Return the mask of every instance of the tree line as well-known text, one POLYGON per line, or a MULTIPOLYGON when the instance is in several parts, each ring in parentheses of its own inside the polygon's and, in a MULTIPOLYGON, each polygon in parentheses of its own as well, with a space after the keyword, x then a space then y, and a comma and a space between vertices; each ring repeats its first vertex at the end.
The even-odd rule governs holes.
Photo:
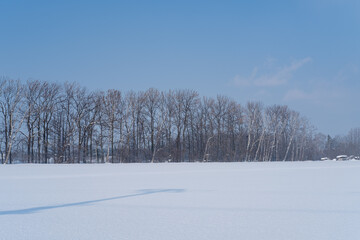
POLYGON ((334 137, 332 137, 328 135, 326 138, 324 149, 324 156, 334 159, 337 155, 341 155, 356 156, 360 156, 360 128, 354 128, 349 131, 347 135, 343 136, 338 135, 334 137))
POLYGON ((0 155, 2 163, 24 162, 29 163, 97 163, 111 162, 116 163, 157 162, 170 161, 174 162, 213 161, 288 161, 318 159, 331 148, 325 135, 318 133, 305 117, 283 105, 264 106, 261 102, 248 102, 242 105, 225 96, 219 95, 214 98, 202 97, 194 90, 178 90, 160 91, 153 88, 137 92, 132 91, 124 92, 112 89, 107 91, 90 91, 74 82, 61 85, 44 81, 30 80, 23 84, 19 81, 3 77, 0 81, 0 155))

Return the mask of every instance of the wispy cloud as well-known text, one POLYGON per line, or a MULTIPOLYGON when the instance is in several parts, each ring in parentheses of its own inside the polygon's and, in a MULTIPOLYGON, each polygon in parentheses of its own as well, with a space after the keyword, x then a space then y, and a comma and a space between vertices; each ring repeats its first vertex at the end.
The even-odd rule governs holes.
MULTIPOLYGON (((248 77, 244 77, 240 75, 236 75, 232 81, 235 86, 249 86, 266 87, 270 87, 282 85, 286 84, 292 77, 295 72, 304 65, 313 60, 309 57, 303 59, 294 61, 290 64, 286 66, 275 69, 266 70, 260 67, 254 67, 250 76, 248 77)), ((268 65, 268 63, 265 64, 268 65)))
POLYGON ((302 100, 309 100, 313 99, 314 95, 309 93, 307 93, 301 90, 297 89, 292 89, 285 93, 284 99, 285 101, 302 100))
POLYGON ((319 79, 313 79, 309 81, 301 86, 297 86, 296 88, 288 89, 287 90, 284 95, 283 100, 288 102, 293 101, 304 101, 308 100, 314 103, 324 105, 328 102, 331 106, 335 102, 339 102, 356 94, 356 90, 360 86, 357 80, 359 73, 359 68, 356 64, 351 64, 337 71, 334 75, 327 78, 319 79), (307 88, 307 91, 303 90, 307 88))

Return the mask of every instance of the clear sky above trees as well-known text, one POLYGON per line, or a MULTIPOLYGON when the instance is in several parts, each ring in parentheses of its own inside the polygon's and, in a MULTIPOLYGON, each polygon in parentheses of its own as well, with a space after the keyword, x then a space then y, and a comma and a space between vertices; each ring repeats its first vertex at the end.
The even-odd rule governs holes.
POLYGON ((0 2, 0 74, 25 81, 29 78, 55 82, 75 81, 93 90, 98 89, 143 90, 153 87, 163 90, 184 88, 193 89, 206 96, 226 95, 244 104, 249 100, 258 100, 270 104, 285 104, 307 116, 321 132, 334 134, 346 134, 350 128, 359 126, 358 95, 360 88, 359 74, 360 60, 360 4, 356 1, 322 0, 282 1, 183 1, 17 1, 4 0, 0 2))

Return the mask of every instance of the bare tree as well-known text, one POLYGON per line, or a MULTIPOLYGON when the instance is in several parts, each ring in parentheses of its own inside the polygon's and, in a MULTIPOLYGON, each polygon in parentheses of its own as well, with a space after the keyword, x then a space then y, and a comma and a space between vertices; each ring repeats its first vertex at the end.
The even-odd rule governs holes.
POLYGON ((108 130, 108 142, 109 140, 108 148, 107 161, 109 157, 110 152, 111 154, 111 158, 113 163, 114 157, 114 152, 115 134, 117 119, 119 111, 118 110, 119 105, 121 105, 122 99, 121 92, 117 90, 108 90, 106 95, 104 97, 104 105, 103 111, 104 109, 104 115, 106 119, 105 123, 106 127, 108 130))
POLYGON ((261 115, 262 109, 262 104, 259 102, 248 102, 247 107, 246 121, 247 129, 247 137, 246 154, 245 161, 251 161, 251 156, 253 152, 252 152, 259 140, 259 131, 261 127, 262 123, 262 119, 261 115))
POLYGON ((27 159, 28 163, 33 162, 34 162, 34 153, 35 133, 36 135, 35 128, 36 130, 35 125, 38 119, 39 113, 40 113, 40 109, 37 103, 38 103, 38 98, 39 100, 43 88, 43 84, 40 81, 36 80, 31 80, 33 81, 28 81, 24 90, 24 104, 27 108, 28 109, 28 113, 26 117, 26 123, 27 131, 26 135, 27 145, 27 159))
POLYGON ((23 88, 19 80, 16 81, 11 79, 5 78, 1 82, 2 87, 0 103, 0 107, 4 125, 5 149, 5 159, 4 164, 8 163, 12 164, 12 148, 16 139, 17 135, 21 128, 23 122, 27 114, 27 111, 22 111, 21 108, 22 107, 21 102, 23 96, 22 94, 23 88))
POLYGON ((40 108, 41 110, 40 114, 41 116, 40 118, 42 122, 42 133, 44 160, 45 163, 48 163, 49 157, 49 146, 50 126, 50 122, 51 122, 57 106, 61 100, 60 97, 60 86, 54 83, 50 84, 45 82, 43 86, 43 89, 40 94, 41 104, 40 108))
POLYGON ((156 136, 155 129, 156 119, 160 117, 158 115, 161 102, 161 95, 159 91, 155 89, 151 88, 145 92, 145 96, 144 107, 145 113, 148 120, 148 123, 150 135, 150 150, 152 158, 152 162, 155 154, 155 134, 156 136))

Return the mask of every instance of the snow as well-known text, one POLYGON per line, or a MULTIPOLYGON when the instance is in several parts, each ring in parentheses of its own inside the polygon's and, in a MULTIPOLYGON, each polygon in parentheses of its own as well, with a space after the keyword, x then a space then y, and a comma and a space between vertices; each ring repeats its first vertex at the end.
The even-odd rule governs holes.
POLYGON ((12 165, 0 166, 0 240, 33 239, 167 239, 222 239, 274 239, 279 240, 298 239, 335 240, 360 239, 360 165, 360 161, 320 161, 314 162, 270 163, 196 163, 124 164, 64 165, 12 165))

